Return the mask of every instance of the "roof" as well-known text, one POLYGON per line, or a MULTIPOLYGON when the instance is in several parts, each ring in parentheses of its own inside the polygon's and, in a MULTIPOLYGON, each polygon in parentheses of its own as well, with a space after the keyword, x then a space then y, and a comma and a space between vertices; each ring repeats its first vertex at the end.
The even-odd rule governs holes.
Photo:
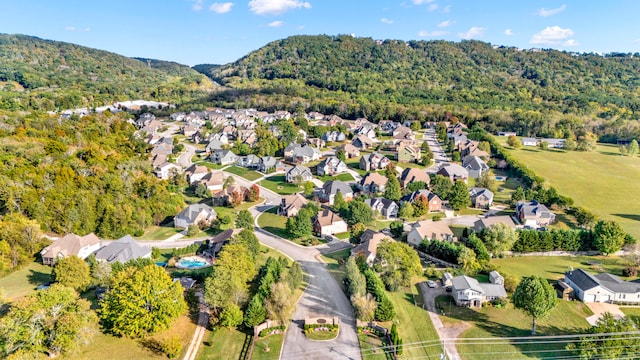
POLYGON ((435 198, 439 199, 441 202, 441 200, 438 195, 426 189, 421 189, 413 192, 404 196, 401 200, 403 201, 407 201, 412 202, 418 198, 420 196, 424 196, 427 200, 429 202, 435 198))
POLYGON ((304 196, 303 196, 297 193, 292 195, 287 195, 282 197, 285 205, 285 208, 289 209, 294 208, 300 209, 309 202, 308 201, 304 196))
POLYGON ((478 156, 468 155, 470 156, 466 156, 463 160, 463 165, 466 169, 477 170, 488 170, 489 168, 487 164, 479 157, 478 156))
POLYGON ((383 209, 387 209, 393 205, 398 205, 393 201, 382 197, 378 197, 376 198, 366 198, 364 202, 368 205, 373 208, 379 206, 377 205, 381 203, 383 209))
POLYGON ((214 209, 205 204, 199 204, 192 204, 188 206, 178 214, 174 217, 178 218, 188 220, 188 222, 194 222, 199 214, 203 211, 217 215, 214 209))
POLYGON ((422 181, 428 184, 430 183, 430 179, 429 174, 425 171, 421 169, 415 168, 405 168, 400 175, 399 180, 404 182, 405 184, 409 183, 422 181))
POLYGON ((438 174, 441 174, 450 177, 468 178, 468 172, 465 168, 460 165, 453 163, 448 163, 444 165, 443 165, 438 172, 438 174))
POLYGON ((452 286, 455 291, 469 289, 482 293, 484 293, 484 290, 476 279, 465 275, 460 275, 462 276, 457 276, 452 279, 452 286))
POLYGON ((565 273, 565 278, 569 280, 582 290, 585 291, 596 287, 600 285, 599 280, 590 274, 585 271, 581 269, 577 269, 565 273))
POLYGON ((41 253, 42 255, 50 258, 58 256, 58 254, 62 254, 63 256, 78 255, 81 249, 85 247, 95 245, 100 243, 100 239, 93 233, 84 236, 80 236, 75 234, 68 234, 61 238, 55 241, 50 245, 44 248, 41 253))
POLYGON ((142 258, 150 255, 152 250, 148 247, 139 245, 129 234, 100 249, 95 254, 96 260, 103 260, 112 263, 116 262, 125 263, 133 259, 142 258))
POLYGON ((301 165, 297 165, 293 167, 287 172, 288 175, 293 176, 301 175, 302 174, 307 173, 312 176, 311 171, 311 170, 307 167, 301 165))
POLYGON ((374 172, 370 172, 365 175, 362 179, 360 183, 361 185, 366 186, 374 183, 378 185, 386 185, 388 180, 387 177, 384 176, 380 174, 374 172))
POLYGON ((323 192, 328 195, 333 195, 337 193, 339 191, 344 195, 348 194, 352 194, 353 192, 350 186, 347 184, 339 180, 331 180, 326 182, 323 186, 323 192))
POLYGON ((516 208, 518 213, 522 212, 524 218, 547 218, 554 219, 555 216, 545 205, 541 204, 534 200, 530 201, 519 201, 516 208))
POLYGON ((476 229, 488 228, 494 225, 501 223, 506 225, 514 229, 517 228, 513 220, 510 216, 506 215, 501 216, 490 216, 476 221, 474 225, 476 229))
POLYGON ((502 276, 498 271, 494 270, 489 273, 489 278, 492 279, 502 278, 502 276))
POLYGON ((380 232, 375 232, 371 230, 367 229, 361 237, 361 243, 356 246, 353 250, 353 254, 363 254, 367 258, 371 255, 376 254, 378 246, 379 246, 383 239, 387 237, 386 235, 380 232))
POLYGON ((612 274, 606 273, 600 273, 593 276, 600 284, 602 286, 616 293, 640 293, 640 283, 633 281, 631 282, 622 280, 617 276, 612 274))
POLYGON ((476 198, 480 196, 484 196, 488 198, 490 200, 492 200, 494 196, 493 192, 485 188, 477 187, 472 187, 468 190, 471 198, 476 198))
POLYGON ((333 212, 327 209, 326 209, 319 211, 316 217, 316 221, 321 225, 319 226, 328 226, 340 221, 344 221, 342 218, 333 212))
POLYGON ((209 241, 210 246, 214 244, 221 243, 223 243, 227 241, 233 236, 234 230, 235 229, 227 229, 211 238, 209 241))
POLYGON ((446 223, 442 221, 424 220, 413 224, 413 230, 417 231, 421 238, 424 239, 425 237, 431 240, 435 239, 438 240, 445 240, 444 234, 453 237, 454 235, 453 233, 446 223))
POLYGON ((488 283, 481 283, 479 284, 483 291, 485 296, 492 297, 499 297, 506 298, 507 296, 506 292, 503 285, 488 283))

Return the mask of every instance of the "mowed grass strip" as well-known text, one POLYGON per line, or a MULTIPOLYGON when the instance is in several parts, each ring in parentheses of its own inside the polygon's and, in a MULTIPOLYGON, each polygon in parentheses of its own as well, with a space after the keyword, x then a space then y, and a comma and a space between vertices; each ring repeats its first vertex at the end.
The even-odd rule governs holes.
MULTIPOLYGON (((548 150, 544 151, 533 147, 526 147, 510 150, 513 155, 538 175, 544 178, 562 194, 571 197, 576 205, 585 207, 603 218, 618 221, 633 237, 640 238, 640 199, 638 195, 640 188, 637 184, 637 180, 640 176, 640 157, 622 156, 619 152, 618 147, 614 145, 598 144, 594 152, 586 152, 555 150, 548 150)), ((506 140, 502 138, 497 139, 505 145, 506 140)))
POLYGON ((18 270, 0 279, 0 289, 4 289, 4 296, 8 298, 6 299, 13 300, 24 297, 36 289, 37 286, 51 281, 51 272, 52 268, 37 262, 32 262, 18 270))
POLYGON ((256 180, 264 176, 260 173, 243 167, 236 166, 232 166, 227 168, 224 171, 237 175, 246 179, 250 181, 256 180))
POLYGON ((275 175, 262 180, 260 183, 263 187, 281 195, 288 195, 297 193, 303 190, 297 184, 287 183, 285 175, 275 175))

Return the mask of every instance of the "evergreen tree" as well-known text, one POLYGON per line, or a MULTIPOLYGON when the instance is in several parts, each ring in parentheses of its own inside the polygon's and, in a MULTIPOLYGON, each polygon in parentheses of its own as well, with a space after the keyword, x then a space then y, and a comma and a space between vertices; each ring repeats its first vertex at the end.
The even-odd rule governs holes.
POLYGON ((387 185, 385 189, 384 196, 387 199, 391 200, 396 201, 400 200, 402 193, 401 189, 400 184, 397 178, 393 173, 387 176, 388 182, 387 180, 387 185))

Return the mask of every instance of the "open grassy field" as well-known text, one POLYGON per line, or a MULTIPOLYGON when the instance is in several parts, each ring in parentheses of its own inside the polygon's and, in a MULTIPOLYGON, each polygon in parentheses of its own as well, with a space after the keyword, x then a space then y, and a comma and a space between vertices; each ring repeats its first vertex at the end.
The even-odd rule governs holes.
POLYGON ((277 207, 274 207, 263 213, 259 216, 258 221, 258 225, 267 231, 279 236, 288 239, 290 234, 286 231, 286 224, 287 218, 284 216, 277 215, 277 207))
POLYGON ((287 184, 285 175, 275 175, 267 178, 261 181, 260 185, 281 195, 288 195, 292 194, 297 193, 303 190, 301 187, 296 184, 288 183, 287 184))
POLYGON ((51 267, 43 265, 37 262, 33 262, 12 273, 0 279, 0 289, 4 289, 4 296, 10 300, 18 299, 27 295, 34 290, 37 286, 51 281, 51 267))
MULTIPOLYGON (((457 347, 462 359, 485 359, 492 360, 496 359, 553 358, 572 354, 563 352, 567 343, 557 342, 544 344, 529 342, 512 343, 501 338, 508 337, 523 337, 531 335, 531 318, 527 317, 522 311, 515 309, 511 303, 505 308, 499 308, 489 307, 477 309, 464 308, 455 306, 452 296, 447 295, 436 298, 437 305, 446 315, 440 317, 445 326, 462 326, 463 321, 468 327, 459 338, 476 338, 491 339, 487 341, 462 341, 458 343, 457 347)), ((582 302, 560 301, 548 316, 538 321, 537 335, 558 335, 582 333, 590 326, 584 318, 592 314, 582 302)))
POLYGON ((227 168, 224 171, 237 175, 246 179, 250 181, 256 180, 264 176, 260 173, 243 167, 236 166, 232 166, 227 168))
POLYGON ((390 354, 388 355, 385 351, 380 349, 380 347, 385 346, 380 338, 374 335, 366 334, 359 334, 358 337, 362 353, 363 360, 385 360, 388 358, 392 358, 390 354))
MULTIPOLYGON (((613 145, 598 144, 594 152, 586 152, 555 150, 548 150, 544 151, 533 147, 526 147, 518 150, 512 149, 511 152, 538 175, 544 178, 562 194, 570 197, 574 200, 575 204, 589 209, 603 218, 618 221, 633 237, 640 238, 640 199, 638 195, 640 188, 637 184, 637 180, 640 176, 640 158, 621 156, 617 147, 613 145)), ((506 144, 506 138, 497 138, 501 143, 506 144)))
POLYGON ((207 330, 203 343, 200 348, 196 359, 202 360, 209 359, 233 360, 244 359, 244 355, 250 346, 252 339, 252 335, 243 332, 236 329, 229 329, 221 327, 214 332, 207 330))
POLYGON ((633 280, 633 278, 624 278, 622 275, 622 270, 625 266, 623 261, 618 257, 590 256, 565 257, 555 256, 525 256, 499 259, 492 259, 491 263, 496 265, 501 273, 512 275, 522 278, 523 276, 538 275, 548 280, 556 280, 564 277, 564 273, 572 267, 573 269, 581 268, 591 273, 608 272, 621 277, 626 280, 633 280))
POLYGON ((257 341, 252 354, 252 360, 275 360, 279 359, 282 346, 284 338, 284 335, 280 334, 276 334, 257 340, 257 341), (270 349, 267 353, 266 348, 270 349))

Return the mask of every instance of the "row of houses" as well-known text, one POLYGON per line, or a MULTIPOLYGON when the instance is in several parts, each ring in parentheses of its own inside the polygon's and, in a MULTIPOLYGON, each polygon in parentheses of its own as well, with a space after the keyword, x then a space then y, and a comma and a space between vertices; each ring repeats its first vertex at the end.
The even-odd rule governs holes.
POLYGON ((147 246, 143 246, 137 243, 129 234, 115 241, 107 243, 98 238, 95 234, 92 233, 84 236, 80 236, 75 234, 68 234, 63 237, 56 240, 50 245, 44 248, 41 252, 43 263, 45 265, 53 266, 57 260, 70 256, 76 256, 84 260, 93 254, 97 261, 102 261, 110 263, 120 262, 125 263, 131 260, 151 258, 151 249, 147 246))

